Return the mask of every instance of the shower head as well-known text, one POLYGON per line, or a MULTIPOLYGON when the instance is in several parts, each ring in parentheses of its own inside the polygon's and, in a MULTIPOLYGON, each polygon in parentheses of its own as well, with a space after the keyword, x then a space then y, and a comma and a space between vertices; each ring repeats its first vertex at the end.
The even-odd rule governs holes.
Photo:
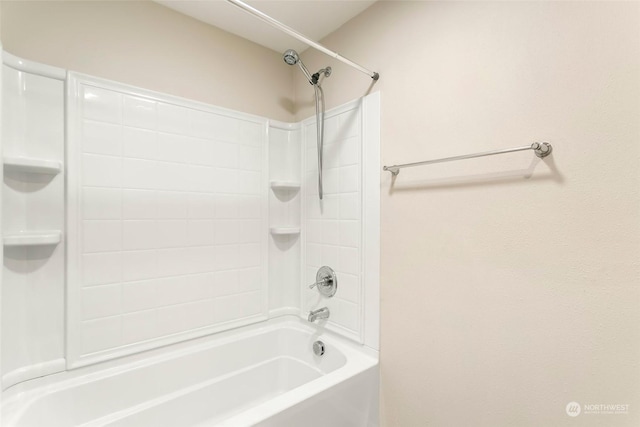
POLYGON ((283 60, 289 65, 298 65, 311 85, 315 84, 312 77, 310 73, 299 57, 298 53, 294 49, 289 49, 284 52, 283 56, 283 60))
POLYGON ((283 60, 289 65, 293 65, 297 64, 299 60, 299 56, 297 52, 292 49, 288 49, 290 50, 285 51, 283 55, 283 60))

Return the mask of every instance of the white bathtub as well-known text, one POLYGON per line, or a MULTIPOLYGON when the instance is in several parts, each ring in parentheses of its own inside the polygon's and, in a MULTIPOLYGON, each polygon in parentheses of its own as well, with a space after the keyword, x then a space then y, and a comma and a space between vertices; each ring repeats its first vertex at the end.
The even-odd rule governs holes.
POLYGON ((33 380, 13 387, 3 393, 2 412, 2 427, 110 426, 125 427, 284 426, 368 427, 377 425, 378 371, 376 353, 293 317, 284 317, 259 324, 117 360, 33 380), (312 344, 319 339, 325 343, 327 352, 322 356, 313 355, 312 344))

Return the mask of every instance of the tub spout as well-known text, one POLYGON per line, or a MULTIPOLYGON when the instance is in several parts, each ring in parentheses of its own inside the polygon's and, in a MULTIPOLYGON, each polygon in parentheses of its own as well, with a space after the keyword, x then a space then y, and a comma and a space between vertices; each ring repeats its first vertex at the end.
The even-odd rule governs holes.
POLYGON ((330 310, 326 307, 324 307, 319 309, 311 311, 308 316, 308 321, 310 322, 314 322, 315 320, 324 319, 328 319, 330 314, 330 310))

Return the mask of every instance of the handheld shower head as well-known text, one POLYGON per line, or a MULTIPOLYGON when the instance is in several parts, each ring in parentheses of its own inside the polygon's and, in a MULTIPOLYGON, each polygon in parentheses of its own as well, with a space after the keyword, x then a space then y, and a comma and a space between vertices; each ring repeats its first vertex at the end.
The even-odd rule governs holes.
POLYGON ((285 51, 283 55, 283 60, 289 65, 294 65, 299 62, 299 57, 298 53, 294 50, 292 49, 288 49, 290 50, 285 51))
POLYGON ((284 62, 290 65, 298 65, 311 85, 314 87, 316 106, 317 145, 318 149, 318 188, 320 201, 323 199, 322 168, 323 162, 324 123, 325 107, 323 90, 321 86, 321 79, 330 76, 332 71, 331 67, 322 68, 312 76, 301 60, 297 52, 293 49, 289 49, 284 52, 283 57, 284 62))
POLYGON ((283 60, 289 65, 298 65, 311 85, 315 84, 310 73, 299 57, 298 53, 294 49, 289 49, 283 53, 283 60))

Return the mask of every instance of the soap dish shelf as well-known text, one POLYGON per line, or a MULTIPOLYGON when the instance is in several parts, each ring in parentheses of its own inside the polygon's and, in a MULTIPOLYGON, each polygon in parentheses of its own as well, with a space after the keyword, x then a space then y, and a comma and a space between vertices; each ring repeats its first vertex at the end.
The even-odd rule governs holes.
POLYGON ((3 160, 5 171, 20 172, 26 173, 41 174, 55 175, 60 173, 62 169, 62 165, 60 161, 18 156, 6 156, 3 160))
POLYGON ((301 185, 300 182, 292 181, 285 181, 275 180, 270 182, 270 185, 273 190, 299 190, 301 185))
POLYGON ((270 231, 272 235, 296 235, 300 234, 300 228, 298 227, 272 227, 271 226, 270 231))
POLYGON ((39 230, 37 231, 23 231, 15 233, 11 233, 3 235, 3 245, 6 247, 29 246, 33 246, 56 245, 60 243, 62 234, 60 230, 39 230))

